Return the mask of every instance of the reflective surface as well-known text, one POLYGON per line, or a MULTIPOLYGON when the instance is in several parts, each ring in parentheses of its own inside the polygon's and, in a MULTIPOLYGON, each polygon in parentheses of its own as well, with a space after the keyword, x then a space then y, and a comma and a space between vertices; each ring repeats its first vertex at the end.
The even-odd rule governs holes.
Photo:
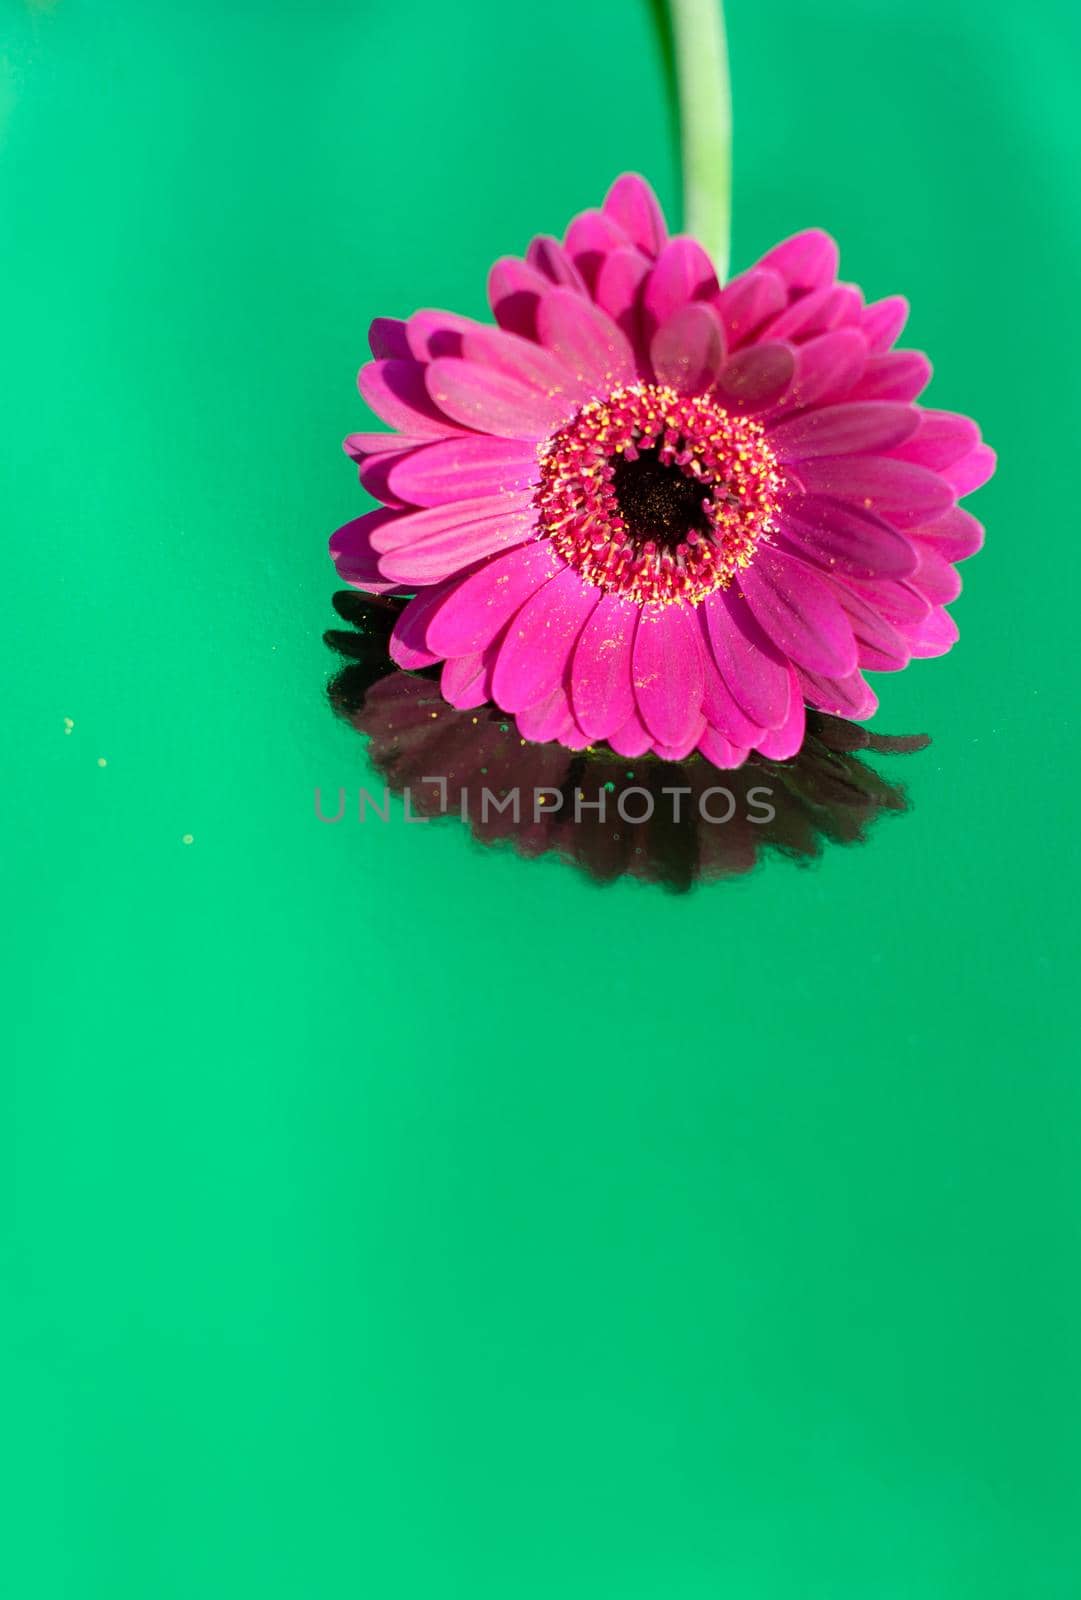
POLYGON ((771 850, 804 864, 817 858, 826 842, 861 843, 881 812, 905 810, 905 789, 880 777, 856 752, 909 753, 927 746, 927 736, 891 737, 835 717, 809 713, 806 741, 796 759, 782 763, 754 756, 736 771, 720 771, 697 755, 677 765, 648 756, 628 761, 602 745, 577 754, 556 743, 529 744, 494 706, 458 711, 441 700, 436 669, 429 674, 395 671, 386 653, 387 636, 400 603, 371 600, 348 589, 335 595, 335 607, 355 630, 329 630, 325 642, 353 662, 338 673, 327 689, 332 706, 360 732, 369 736, 369 760, 386 783, 381 807, 367 790, 339 793, 326 807, 320 792, 316 814, 335 825, 349 817, 389 819, 386 791, 404 795, 407 818, 457 817, 481 844, 506 844, 526 858, 552 853, 604 884, 629 875, 677 891, 750 871, 771 850))
POLYGON ((980 502, 988 549, 967 566, 954 653, 878 679, 877 730, 933 733, 920 754, 855 754, 910 805, 802 870, 770 849, 754 871, 678 896, 626 875, 602 889, 556 856, 479 848, 460 822, 411 826, 393 795, 388 821, 320 823, 312 799, 384 787, 365 740, 327 709, 330 531, 367 506, 338 441, 370 423, 353 387, 370 317, 434 305, 483 316, 487 266, 594 201, 620 169, 644 169, 674 213, 678 170, 649 5, 613 0, 560 8, 416 0, 212 5, 209 0, 6 0, 0 8, 0 215, 6 746, 4 1152, 0 1300, 7 1490, 3 1577, 17 1600, 729 1600, 1074 1600, 1081 1586, 1078 1189, 1075 467, 1081 412, 1073 347, 1080 234, 1075 7, 946 1, 729 4, 735 107, 734 266, 810 223, 838 236, 846 278, 912 298, 911 341, 934 357, 930 403, 977 415, 1001 460, 980 502))

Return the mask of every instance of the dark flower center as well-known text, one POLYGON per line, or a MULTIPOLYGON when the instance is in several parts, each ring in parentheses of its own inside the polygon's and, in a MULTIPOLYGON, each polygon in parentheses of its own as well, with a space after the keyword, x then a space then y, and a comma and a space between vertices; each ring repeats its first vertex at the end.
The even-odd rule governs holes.
POLYGON ((784 479, 760 423, 725 410, 710 394, 688 397, 665 385, 639 383, 618 388, 589 402, 545 443, 539 455, 539 481, 534 498, 540 534, 551 539, 561 557, 590 584, 638 605, 699 604, 750 564, 760 539, 770 537, 784 479))
POLYGON ((688 532, 709 533, 711 524, 704 508, 707 491, 700 482, 688 476, 678 466, 665 464, 654 450, 646 450, 630 461, 619 455, 613 463, 613 482, 620 515, 633 539, 640 544, 652 539, 660 548, 673 551, 686 540, 688 532))

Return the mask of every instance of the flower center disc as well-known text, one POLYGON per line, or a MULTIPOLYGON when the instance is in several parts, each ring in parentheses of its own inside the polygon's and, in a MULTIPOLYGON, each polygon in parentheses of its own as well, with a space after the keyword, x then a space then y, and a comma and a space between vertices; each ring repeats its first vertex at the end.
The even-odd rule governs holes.
POLYGON ((667 386, 636 384, 589 403, 543 447, 540 459, 541 480, 535 498, 541 529, 588 582, 640 604, 684 601, 695 605, 749 564, 759 541, 771 533, 783 477, 760 424, 727 411, 708 396, 684 397, 667 386))

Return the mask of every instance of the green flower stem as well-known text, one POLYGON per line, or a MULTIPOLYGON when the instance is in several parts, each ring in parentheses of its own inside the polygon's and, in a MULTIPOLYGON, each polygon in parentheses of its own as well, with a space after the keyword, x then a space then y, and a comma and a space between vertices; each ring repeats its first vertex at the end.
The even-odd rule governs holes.
POLYGON ((679 96, 684 196, 683 227, 711 252, 721 283, 727 278, 730 249, 731 201, 731 96, 722 0, 670 0, 679 96))

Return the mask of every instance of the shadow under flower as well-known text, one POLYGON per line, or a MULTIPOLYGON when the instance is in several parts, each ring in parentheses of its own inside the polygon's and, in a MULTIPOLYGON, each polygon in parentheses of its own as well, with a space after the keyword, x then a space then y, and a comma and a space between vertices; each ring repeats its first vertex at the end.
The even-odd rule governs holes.
POLYGON ((820 856, 826 842, 848 845, 865 841, 870 827, 883 813, 907 810, 905 789, 879 775, 862 757, 867 753, 912 753, 928 746, 928 736, 884 737, 838 717, 808 711, 806 740, 795 759, 778 763, 753 754, 741 769, 721 772, 698 754, 676 764, 649 756, 628 761, 601 745, 576 753, 556 743, 532 744, 522 739, 513 721, 492 705, 460 712, 443 701, 435 674, 399 671, 389 660, 386 644, 401 601, 347 590, 334 595, 335 610, 352 628, 327 631, 325 643, 348 661, 327 686, 332 708, 369 739, 369 757, 392 793, 406 794, 415 817, 457 816, 483 845, 507 841, 526 858, 553 853, 603 883, 628 875, 676 890, 749 872, 770 849, 804 865, 820 856))

